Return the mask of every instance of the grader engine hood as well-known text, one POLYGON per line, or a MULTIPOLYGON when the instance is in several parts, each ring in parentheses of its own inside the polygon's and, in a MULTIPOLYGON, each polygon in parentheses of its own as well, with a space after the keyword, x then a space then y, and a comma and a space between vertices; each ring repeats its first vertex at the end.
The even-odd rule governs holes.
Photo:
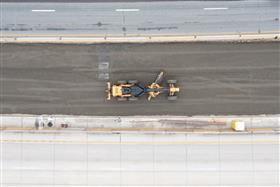
POLYGON ((112 88, 112 95, 113 97, 122 96, 122 87, 120 86, 113 85, 112 88))

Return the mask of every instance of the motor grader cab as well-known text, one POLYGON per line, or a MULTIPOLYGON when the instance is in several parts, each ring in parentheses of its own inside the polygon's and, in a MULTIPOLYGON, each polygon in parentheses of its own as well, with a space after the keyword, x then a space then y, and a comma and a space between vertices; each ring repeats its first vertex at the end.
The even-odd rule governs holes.
POLYGON ((161 84, 164 77, 164 73, 162 70, 158 75, 154 82, 149 85, 145 86, 143 86, 136 80, 127 80, 129 81, 121 80, 116 82, 118 83, 111 85, 111 83, 107 81, 107 90, 106 88, 107 96, 107 100, 111 100, 112 96, 113 97, 117 98, 118 101, 133 101, 138 100, 139 97, 143 95, 148 95, 148 100, 152 100, 151 99, 156 97, 162 93, 167 93, 168 97, 166 98, 169 100, 175 100, 177 99, 177 95, 179 91, 179 87, 176 86, 177 82, 176 80, 167 80, 167 87, 162 86, 161 84))

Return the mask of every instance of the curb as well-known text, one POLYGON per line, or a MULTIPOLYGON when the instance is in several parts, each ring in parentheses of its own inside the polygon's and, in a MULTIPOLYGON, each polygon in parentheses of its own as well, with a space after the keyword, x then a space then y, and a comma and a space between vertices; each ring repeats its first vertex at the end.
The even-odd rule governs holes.
POLYGON ((195 116, 191 117, 185 116, 112 116, 79 116, 57 115, 19 115, 14 114, 8 115, 0 115, 1 131, 29 131, 52 132, 58 131, 60 132, 65 131, 69 132, 76 131, 74 132, 80 131, 92 133, 122 133, 127 132, 132 133, 136 132, 169 133, 269 133, 275 133, 279 132, 280 126, 280 115, 266 115, 244 116, 195 116), (240 121, 244 122, 246 129, 240 132, 237 132, 232 129, 232 121, 240 121))

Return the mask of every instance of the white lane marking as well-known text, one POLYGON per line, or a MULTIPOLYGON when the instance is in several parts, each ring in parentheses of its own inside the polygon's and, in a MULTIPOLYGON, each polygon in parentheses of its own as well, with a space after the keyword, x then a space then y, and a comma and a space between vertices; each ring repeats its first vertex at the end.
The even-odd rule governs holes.
POLYGON ((133 12, 140 11, 140 9, 115 9, 115 11, 120 12, 133 12))
POLYGON ((222 7, 218 8, 204 8, 204 10, 228 10, 228 8, 226 7, 222 7))
POLYGON ((40 10, 39 9, 37 10, 30 10, 33 12, 55 12, 57 10, 52 9, 48 9, 42 10, 44 9, 40 10))

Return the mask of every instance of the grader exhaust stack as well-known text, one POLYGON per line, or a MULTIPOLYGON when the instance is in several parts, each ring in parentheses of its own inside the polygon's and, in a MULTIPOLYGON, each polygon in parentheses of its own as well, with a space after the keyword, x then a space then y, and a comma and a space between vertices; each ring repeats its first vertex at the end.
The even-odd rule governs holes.
POLYGON ((163 93, 167 93, 167 99, 170 100, 176 100, 179 91, 180 91, 178 86, 177 88, 177 80, 167 80, 167 86, 163 87, 161 83, 163 82, 164 76, 164 71, 161 71, 156 78, 154 82, 149 85, 145 86, 143 86, 136 80, 118 80, 116 84, 112 84, 112 86, 110 82, 107 82, 107 90, 106 88, 107 96, 107 100, 111 100, 112 97, 116 98, 119 101, 134 101, 136 100, 143 95, 148 95, 148 100, 150 100, 154 98, 163 93))

